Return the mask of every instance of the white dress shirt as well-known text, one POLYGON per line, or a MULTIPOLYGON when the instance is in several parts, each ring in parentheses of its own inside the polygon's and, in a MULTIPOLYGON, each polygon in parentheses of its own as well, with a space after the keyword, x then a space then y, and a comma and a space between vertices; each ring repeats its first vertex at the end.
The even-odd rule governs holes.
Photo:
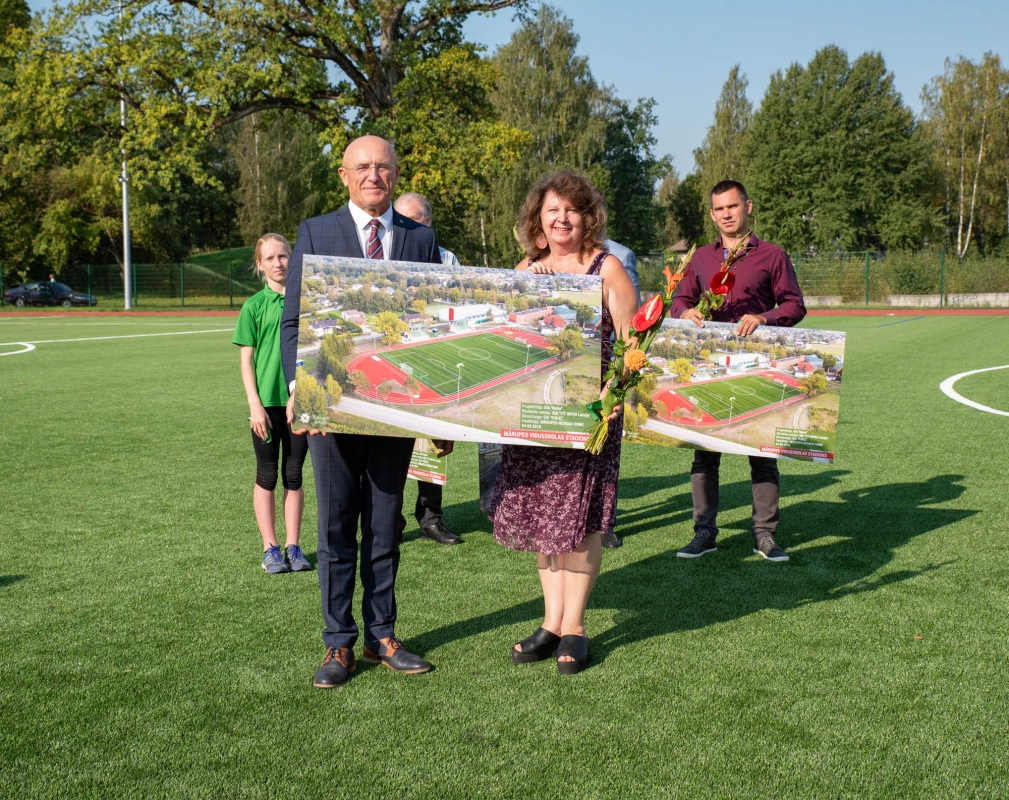
POLYGON ((392 260, 393 230, 393 209, 391 204, 381 216, 374 218, 366 211, 355 205, 352 201, 348 201, 348 207, 354 221, 359 237, 363 254, 367 258, 368 248, 368 242, 371 233, 370 224, 373 219, 378 219, 380 223, 379 235, 383 248, 383 259, 392 260))

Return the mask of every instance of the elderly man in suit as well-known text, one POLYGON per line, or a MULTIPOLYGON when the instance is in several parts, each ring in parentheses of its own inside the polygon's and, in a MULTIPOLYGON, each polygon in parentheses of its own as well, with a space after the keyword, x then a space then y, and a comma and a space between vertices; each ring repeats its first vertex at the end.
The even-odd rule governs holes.
MULTIPOLYGON (((353 649, 359 632, 352 611, 358 555, 357 528, 361 527, 360 572, 363 591, 364 659, 404 673, 425 673, 432 668, 421 656, 409 652, 394 635, 396 616, 395 584, 403 526, 401 512, 404 488, 413 446, 413 439, 345 434, 318 435, 311 430, 309 443, 316 485, 318 513, 318 567, 324 623, 325 658, 314 676, 313 685, 319 689, 342 685, 357 667, 353 649)), ((303 257, 309 254, 441 263, 435 232, 393 211, 392 198, 400 170, 392 144, 376 136, 363 136, 349 143, 338 174, 349 192, 349 203, 337 211, 302 222, 289 263, 288 286, 300 288, 303 257)), ((297 289, 287 293, 281 325, 282 363, 293 401, 288 404, 288 421, 293 421, 294 382, 301 294, 297 289)), ((444 456, 451 448, 451 443, 437 443, 444 456)))

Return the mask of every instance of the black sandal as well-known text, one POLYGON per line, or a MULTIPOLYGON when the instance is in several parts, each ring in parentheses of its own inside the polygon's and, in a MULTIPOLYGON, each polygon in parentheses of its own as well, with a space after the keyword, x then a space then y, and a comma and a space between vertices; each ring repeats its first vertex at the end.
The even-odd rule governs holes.
POLYGON ((588 666, 590 658, 589 653, 589 641, 587 636, 581 635, 565 635, 560 638, 560 643, 556 652, 556 657, 568 656, 573 658, 573 661, 558 661, 557 665, 560 674, 576 674, 582 671, 588 666))
POLYGON ((531 663, 554 657, 558 646, 561 641, 560 637, 541 627, 530 636, 516 644, 517 650, 513 647, 511 652, 514 663, 531 663))

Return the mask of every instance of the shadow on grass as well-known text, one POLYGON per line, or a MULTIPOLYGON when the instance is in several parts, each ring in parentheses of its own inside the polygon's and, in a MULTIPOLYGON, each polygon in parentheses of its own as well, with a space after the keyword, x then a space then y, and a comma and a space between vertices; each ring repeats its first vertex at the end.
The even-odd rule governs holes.
POLYGON ((0 589, 2 589, 17 582, 28 578, 30 576, 23 574, 19 574, 15 575, 0 575, 0 589))
MULTIPOLYGON (((965 490, 961 475, 938 475, 921 483, 894 483, 842 492, 838 501, 803 500, 787 507, 787 542, 793 560, 788 564, 770 564, 752 555, 750 534, 722 536, 718 554, 695 560, 678 559, 671 544, 670 550, 601 574, 589 602, 590 608, 617 608, 616 626, 592 637, 594 661, 598 662, 617 647, 669 633, 700 628, 748 616, 766 609, 788 610, 870 592, 923 575, 944 565, 934 564, 873 577, 894 558, 894 552, 914 538, 966 519, 979 511, 933 507, 959 498, 965 490)), ((465 637, 525 621, 533 625, 542 618, 542 602, 539 598, 432 630, 411 642, 420 653, 465 637)), ((838 481, 845 472, 833 471, 802 476, 788 476, 787 495, 809 494, 838 481)), ((629 513, 640 517, 638 530, 658 524, 646 515, 673 502, 673 516, 690 513, 689 493, 629 513)), ((750 504, 749 482, 738 482, 723 492, 723 509, 732 504, 750 504)), ((646 489, 654 479, 640 477, 621 484, 628 493, 646 489)))

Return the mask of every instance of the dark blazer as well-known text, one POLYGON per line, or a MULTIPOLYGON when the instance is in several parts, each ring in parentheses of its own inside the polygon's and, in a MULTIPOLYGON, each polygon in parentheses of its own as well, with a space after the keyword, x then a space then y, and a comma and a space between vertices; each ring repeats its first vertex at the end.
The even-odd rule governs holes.
MULTIPOLYGON (((349 207, 345 206, 336 211, 303 221, 299 227, 296 244, 290 257, 284 308, 280 329, 281 349, 285 379, 288 384, 295 378, 301 291, 302 259, 304 255, 323 255, 365 258, 349 207)), ((393 211, 393 251, 391 259, 427 263, 442 263, 434 230, 393 211)))

